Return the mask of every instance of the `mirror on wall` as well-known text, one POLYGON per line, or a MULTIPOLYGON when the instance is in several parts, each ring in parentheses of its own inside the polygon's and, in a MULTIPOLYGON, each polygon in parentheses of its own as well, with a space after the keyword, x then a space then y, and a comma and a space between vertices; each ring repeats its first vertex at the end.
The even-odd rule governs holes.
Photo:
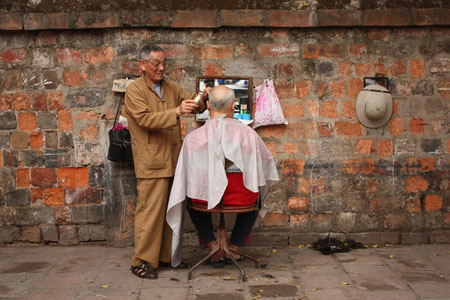
MULTIPOLYGON (((252 108, 252 77, 228 76, 197 76, 196 83, 196 93, 202 93, 206 87, 212 87, 220 85, 225 85, 234 91, 236 99, 234 118, 241 120, 244 123, 251 123, 253 113, 252 108)), ((209 119, 209 111, 207 110, 201 114, 196 114, 196 121, 204 122, 209 119)))

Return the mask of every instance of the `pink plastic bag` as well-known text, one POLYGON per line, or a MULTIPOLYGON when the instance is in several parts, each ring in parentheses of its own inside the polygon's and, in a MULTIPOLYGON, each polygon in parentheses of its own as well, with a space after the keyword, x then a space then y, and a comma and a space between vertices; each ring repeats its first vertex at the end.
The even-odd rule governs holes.
POLYGON ((274 125, 283 124, 289 124, 285 118, 277 95, 272 80, 268 80, 266 79, 264 83, 260 85, 255 88, 256 92, 256 109, 254 119, 254 123, 253 128, 256 128, 260 126, 274 125))

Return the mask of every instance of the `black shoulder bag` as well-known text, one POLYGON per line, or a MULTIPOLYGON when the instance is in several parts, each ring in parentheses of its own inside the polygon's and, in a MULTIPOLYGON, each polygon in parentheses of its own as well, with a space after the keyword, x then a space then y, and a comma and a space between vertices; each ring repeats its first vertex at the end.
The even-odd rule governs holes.
POLYGON ((116 162, 131 161, 133 160, 131 144, 131 136, 129 130, 125 128, 118 130, 114 130, 117 123, 121 108, 123 97, 121 97, 116 113, 113 127, 109 131, 109 137, 110 141, 107 158, 111 161, 116 162))

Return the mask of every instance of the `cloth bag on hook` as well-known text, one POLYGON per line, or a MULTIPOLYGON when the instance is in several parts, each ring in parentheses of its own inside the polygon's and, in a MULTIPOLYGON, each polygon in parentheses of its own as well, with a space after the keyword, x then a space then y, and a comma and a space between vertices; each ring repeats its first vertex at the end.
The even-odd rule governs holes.
POLYGON ((289 124, 285 118, 277 95, 273 84, 273 80, 266 79, 264 83, 260 85, 255 88, 256 92, 256 109, 254 117, 254 123, 253 128, 256 128, 262 126, 284 124, 289 124))

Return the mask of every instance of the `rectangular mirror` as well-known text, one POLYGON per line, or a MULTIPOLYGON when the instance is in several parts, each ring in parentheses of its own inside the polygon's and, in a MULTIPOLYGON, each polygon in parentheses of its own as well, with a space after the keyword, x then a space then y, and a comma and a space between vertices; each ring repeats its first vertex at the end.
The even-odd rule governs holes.
MULTIPOLYGON (((196 90, 197 94, 203 92, 205 88, 209 86, 212 87, 220 85, 225 85, 234 91, 236 99, 236 104, 234 118, 239 119, 245 123, 251 123, 253 113, 252 108, 252 77, 226 76, 197 76, 196 83, 196 90)), ((195 120, 202 122, 209 120, 209 111, 207 110, 201 114, 196 114, 195 120)))

